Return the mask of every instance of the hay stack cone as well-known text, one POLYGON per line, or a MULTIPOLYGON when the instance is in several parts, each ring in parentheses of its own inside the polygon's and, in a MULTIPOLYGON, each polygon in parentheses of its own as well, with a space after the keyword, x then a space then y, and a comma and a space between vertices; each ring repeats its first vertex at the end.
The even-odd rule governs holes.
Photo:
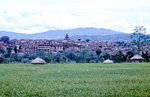
POLYGON ((105 64, 112 64, 114 62, 112 60, 108 59, 103 62, 105 64))
POLYGON ((145 59, 139 55, 137 54, 135 55, 131 58, 130 59, 131 61, 136 62, 144 62, 145 59))
POLYGON ((31 63, 32 64, 46 64, 46 63, 43 59, 38 57, 39 58, 34 59, 31 63))

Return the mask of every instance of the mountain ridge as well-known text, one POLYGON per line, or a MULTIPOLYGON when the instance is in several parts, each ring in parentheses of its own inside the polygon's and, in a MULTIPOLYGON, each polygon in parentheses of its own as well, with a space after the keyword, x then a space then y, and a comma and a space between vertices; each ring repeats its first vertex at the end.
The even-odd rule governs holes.
POLYGON ((117 34, 113 35, 103 35, 105 36, 97 35, 91 35, 93 36, 85 35, 78 35, 71 37, 71 40, 76 41, 77 41, 80 37, 81 41, 86 41, 87 39, 91 41, 97 41, 95 40, 102 41, 107 41, 111 42, 122 41, 127 41, 125 42, 130 41, 131 41, 131 34, 117 34))
POLYGON ((101 28, 88 27, 84 28, 79 28, 64 30, 66 29, 62 30, 58 29, 59 30, 49 30, 44 32, 32 34, 27 34, 12 32, 4 31, 0 31, 0 37, 5 36, 9 36, 11 40, 12 39, 61 39, 65 37, 65 34, 68 34, 70 37, 78 35, 100 35, 104 36, 105 35, 109 35, 122 34, 123 32, 113 30, 109 29, 101 28))

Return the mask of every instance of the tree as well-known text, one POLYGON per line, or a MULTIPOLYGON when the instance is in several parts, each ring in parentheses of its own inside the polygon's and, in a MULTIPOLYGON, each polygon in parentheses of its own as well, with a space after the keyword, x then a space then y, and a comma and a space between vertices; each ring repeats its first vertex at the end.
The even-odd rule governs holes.
POLYGON ((21 62, 21 56, 18 55, 18 53, 13 53, 10 58, 14 59, 15 62, 21 62))
POLYGON ((87 48, 83 48, 85 49, 81 49, 83 50, 81 51, 77 53, 76 52, 76 57, 75 61, 78 63, 84 63, 88 62, 89 59, 87 61, 87 57, 88 59, 89 57, 91 62, 92 61, 94 60, 95 62, 96 53, 95 55, 95 51, 94 53, 91 49, 87 48))
POLYGON ((64 56, 62 52, 57 52, 56 54, 52 56, 52 61, 56 63, 62 63, 67 62, 67 60, 66 56, 64 56))
POLYGON ((118 63, 126 61, 124 54, 123 55, 122 51, 118 51, 115 55, 112 56, 112 58, 114 61, 114 62, 118 63))
POLYGON ((148 50, 147 52, 143 53, 145 52, 142 52, 142 57, 146 60, 144 61, 149 62, 150 60, 149 61, 150 57, 148 53, 148 50))
POLYGON ((87 59, 86 57, 87 63, 90 63, 91 59, 89 56, 87 59))
POLYGON ((86 42, 90 42, 90 39, 86 39, 86 42))
POLYGON ((99 49, 96 50, 96 55, 98 56, 103 52, 99 49))
POLYGON ((17 46, 14 47, 14 52, 17 53, 18 51, 17 46))
POLYGON ((126 55, 126 60, 129 61, 131 57, 135 56, 134 55, 134 52, 132 51, 128 51, 126 55))
POLYGON ((1 41, 3 41, 3 42, 8 44, 9 42, 9 37, 7 36, 3 36, 2 38, 1 36, 1 41))
POLYGON ((110 56, 106 51, 103 55, 104 60, 109 59, 110 59, 110 56))
POLYGON ((2 57, 0 57, 0 63, 3 63, 4 62, 4 58, 2 57))
POLYGON ((0 54, 4 54, 5 52, 6 51, 2 48, 0 48, 0 54))
POLYGON ((68 59, 71 60, 75 60, 76 58, 75 52, 71 51, 72 52, 67 52, 67 54, 66 54, 68 59))
POLYGON ((89 51, 85 49, 79 53, 79 57, 77 58, 79 58, 81 63, 87 62, 86 61, 87 51, 89 51))
POLYGON ((143 48, 142 47, 143 45, 149 43, 149 38, 146 34, 145 36, 146 32, 146 28, 143 27, 145 26, 136 26, 134 30, 133 29, 134 33, 131 35, 132 43, 133 45, 137 47, 138 53, 139 55, 140 53, 141 52, 143 48))
POLYGON ((12 49, 10 46, 7 48, 7 52, 9 58, 10 57, 12 49))
POLYGON ((97 61, 98 63, 99 57, 102 52, 100 49, 97 49, 96 52, 97 57, 97 61))

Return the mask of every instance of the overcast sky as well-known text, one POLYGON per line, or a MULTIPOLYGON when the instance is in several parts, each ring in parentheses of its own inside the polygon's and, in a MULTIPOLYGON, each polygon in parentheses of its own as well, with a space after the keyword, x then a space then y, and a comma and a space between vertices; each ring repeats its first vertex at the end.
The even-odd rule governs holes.
POLYGON ((150 33, 150 0, 0 0, 0 30, 11 31, 22 33, 36 33, 43 32, 48 30, 57 29, 69 29, 81 27, 93 27, 111 29, 128 33, 131 33, 133 28, 137 25, 138 26, 143 25, 147 28, 149 33, 150 33))

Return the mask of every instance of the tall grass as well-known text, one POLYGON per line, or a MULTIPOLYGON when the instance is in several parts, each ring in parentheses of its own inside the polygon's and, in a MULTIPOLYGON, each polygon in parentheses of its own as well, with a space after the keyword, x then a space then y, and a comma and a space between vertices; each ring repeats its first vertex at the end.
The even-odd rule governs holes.
POLYGON ((25 97, 38 96, 45 97, 43 96, 62 97, 115 97, 119 97, 117 96, 124 97, 138 97, 136 96, 142 97, 146 97, 150 96, 150 63, 124 63, 122 64, 52 64, 42 65, 20 64, 1 64, 0 67, 0 96, 5 97, 5 96, 12 97, 25 97))

